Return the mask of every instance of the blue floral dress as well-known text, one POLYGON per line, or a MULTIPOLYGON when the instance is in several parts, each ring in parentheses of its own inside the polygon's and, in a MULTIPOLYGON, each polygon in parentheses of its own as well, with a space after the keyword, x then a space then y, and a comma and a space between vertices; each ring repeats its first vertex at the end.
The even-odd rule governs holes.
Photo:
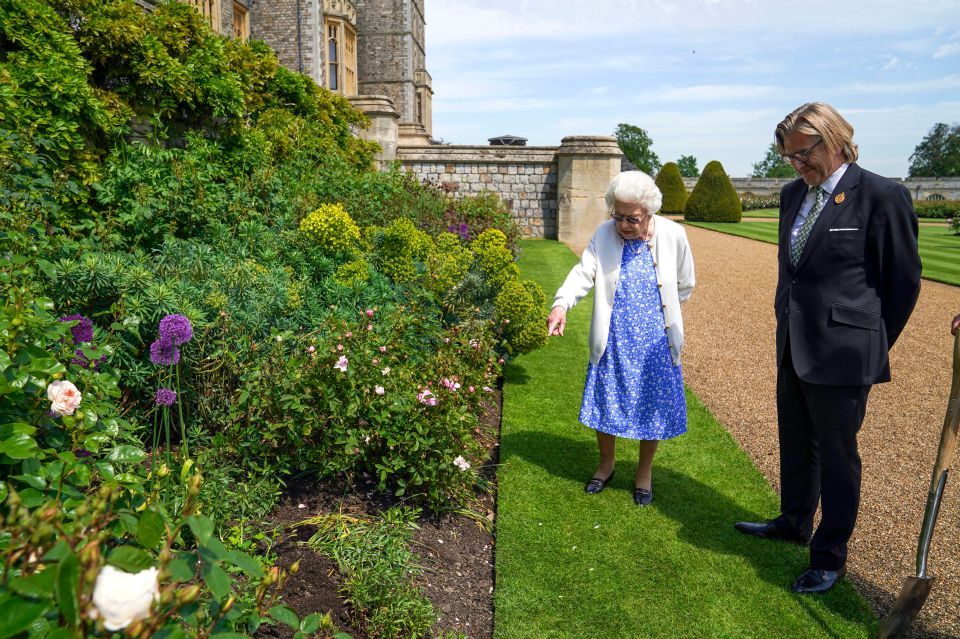
POLYGON ((579 419, 585 425, 608 434, 637 440, 661 440, 675 437, 687 431, 686 407, 681 367, 673 363, 666 333, 661 299, 650 244, 642 240, 626 240, 621 262, 621 270, 613 305, 607 346, 597 365, 588 364, 584 393, 579 419))

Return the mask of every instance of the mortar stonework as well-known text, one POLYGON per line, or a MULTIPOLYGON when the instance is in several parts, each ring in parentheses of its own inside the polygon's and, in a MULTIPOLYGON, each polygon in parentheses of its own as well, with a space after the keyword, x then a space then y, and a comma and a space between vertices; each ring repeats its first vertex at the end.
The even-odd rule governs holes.
POLYGON ((403 168, 413 173, 418 179, 438 186, 455 196, 474 195, 487 191, 494 192, 504 199, 525 237, 557 239, 557 194, 556 147, 513 147, 429 145, 431 146, 399 147, 397 157, 403 168))

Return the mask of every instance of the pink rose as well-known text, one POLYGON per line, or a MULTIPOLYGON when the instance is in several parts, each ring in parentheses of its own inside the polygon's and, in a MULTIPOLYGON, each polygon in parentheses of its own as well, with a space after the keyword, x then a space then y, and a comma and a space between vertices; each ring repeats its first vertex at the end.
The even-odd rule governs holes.
POLYGON ((374 310, 372 309, 368 309, 366 310, 366 314, 368 317, 372 317, 374 314, 374 310))
POLYGON ((51 402, 50 412, 57 416, 72 415, 80 405, 82 398, 81 392, 77 389, 73 383, 64 380, 51 382, 47 388, 47 394, 48 398, 51 402))

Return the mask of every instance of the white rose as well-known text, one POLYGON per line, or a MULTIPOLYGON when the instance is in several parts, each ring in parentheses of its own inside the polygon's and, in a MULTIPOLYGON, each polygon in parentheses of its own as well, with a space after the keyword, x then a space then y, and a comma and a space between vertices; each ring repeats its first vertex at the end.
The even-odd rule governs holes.
POLYGON ((58 416, 68 415, 72 415, 81 403, 82 395, 72 382, 63 380, 65 381, 55 381, 49 384, 47 388, 47 395, 51 403, 50 411, 58 416))
POLYGON ((106 564, 100 571, 97 577, 93 595, 93 603, 104 622, 104 626, 107 630, 114 631, 125 628, 134 621, 148 617, 152 603, 159 598, 158 568, 149 568, 137 573, 127 573, 106 564))

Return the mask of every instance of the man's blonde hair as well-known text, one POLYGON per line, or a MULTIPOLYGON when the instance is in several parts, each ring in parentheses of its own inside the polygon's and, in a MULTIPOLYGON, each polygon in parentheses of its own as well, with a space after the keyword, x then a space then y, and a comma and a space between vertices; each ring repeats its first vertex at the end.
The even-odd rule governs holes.
POLYGON ((821 102, 812 102, 802 105, 786 116, 776 128, 775 135, 775 142, 778 153, 784 154, 784 142, 787 137, 795 133, 820 137, 831 155, 840 150, 845 162, 852 163, 858 159, 858 147, 853 141, 854 128, 832 106, 821 102))

